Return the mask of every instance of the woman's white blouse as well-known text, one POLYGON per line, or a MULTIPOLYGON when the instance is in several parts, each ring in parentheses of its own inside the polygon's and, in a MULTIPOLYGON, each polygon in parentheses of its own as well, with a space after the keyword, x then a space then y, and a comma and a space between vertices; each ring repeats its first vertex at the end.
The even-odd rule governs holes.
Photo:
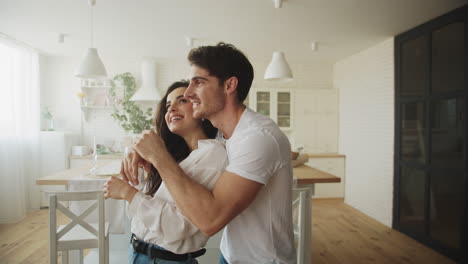
MULTIPOLYGON (((158 190, 153 197, 146 195, 141 191, 137 193, 128 207, 128 215, 132 218, 131 231, 140 239, 157 245, 175 253, 186 253, 195 251, 205 246, 208 238, 178 210, 174 201, 163 181, 158 190)), ((227 156, 224 144, 220 141, 215 139, 198 140, 198 148, 190 153, 188 157, 179 164, 186 174, 195 181, 203 185, 210 190, 212 190, 216 181, 223 172, 227 164, 227 156)))

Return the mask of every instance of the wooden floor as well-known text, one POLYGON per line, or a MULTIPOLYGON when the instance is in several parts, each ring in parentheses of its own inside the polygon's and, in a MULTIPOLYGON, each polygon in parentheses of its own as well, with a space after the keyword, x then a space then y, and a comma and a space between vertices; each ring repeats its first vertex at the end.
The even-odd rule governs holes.
MULTIPOLYGON (((0 225, 0 264, 27 264, 31 263, 44 264, 49 263, 48 240, 49 235, 48 228, 48 209, 43 209, 29 213, 25 219, 18 223, 12 224, 4 224, 0 225)), ((57 213, 57 220, 58 224, 64 224, 69 222, 68 218, 60 213, 57 213)))
POLYGON ((450 259, 417 242, 411 238, 397 231, 386 226, 355 209, 345 204, 342 199, 314 199, 312 212, 313 216, 312 255, 313 264, 354 263, 377 263, 381 264, 412 263, 436 264, 456 263, 450 259))
MULTIPOLYGON (((372 219, 343 203, 343 199, 315 199, 313 203, 313 231, 312 252, 314 264, 353 263, 387 263, 391 264, 400 263, 434 263, 441 264, 454 262, 404 235, 372 219)), ((48 263, 48 210, 39 210, 30 214, 22 221, 16 224, 0 225, 0 264, 14 264, 27 263, 44 264, 48 263)), ((59 221, 63 224, 66 218, 62 217, 59 221)))

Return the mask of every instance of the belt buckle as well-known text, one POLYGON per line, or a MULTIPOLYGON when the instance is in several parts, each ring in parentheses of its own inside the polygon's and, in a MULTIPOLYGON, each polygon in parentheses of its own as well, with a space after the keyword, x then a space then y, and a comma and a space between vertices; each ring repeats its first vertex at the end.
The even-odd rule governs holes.
POLYGON ((133 234, 131 238, 131 242, 132 246, 134 249, 135 250, 137 250, 137 248, 139 244, 139 243, 135 235, 133 234))

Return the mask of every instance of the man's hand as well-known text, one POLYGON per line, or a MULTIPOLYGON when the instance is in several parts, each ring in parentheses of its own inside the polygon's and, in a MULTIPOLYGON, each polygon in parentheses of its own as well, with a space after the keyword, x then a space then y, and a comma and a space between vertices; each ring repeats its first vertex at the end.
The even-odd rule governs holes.
POLYGON ((148 173, 151 169, 151 163, 143 159, 138 153, 134 152, 130 152, 127 157, 125 157, 122 161, 120 174, 122 175, 124 181, 126 182, 130 182, 135 186, 139 184, 138 175, 138 168, 143 167, 148 173))
POLYGON ((111 198, 119 200, 123 199, 128 201, 130 204, 134 197, 134 195, 139 191, 133 187, 123 180, 122 180, 117 177, 113 176, 109 178, 109 180, 104 184, 103 188, 104 194, 104 198, 111 198))
POLYGON ((144 130, 137 141, 134 146, 134 150, 145 160, 150 162, 156 167, 159 162, 168 154, 166 147, 163 140, 161 138, 154 130, 144 130))

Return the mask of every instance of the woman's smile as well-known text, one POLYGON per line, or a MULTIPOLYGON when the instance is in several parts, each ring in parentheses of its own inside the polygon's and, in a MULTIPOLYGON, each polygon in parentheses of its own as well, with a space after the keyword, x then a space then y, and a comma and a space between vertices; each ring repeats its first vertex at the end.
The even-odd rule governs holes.
POLYGON ((176 122, 181 120, 185 117, 183 115, 179 114, 171 114, 170 117, 170 123, 176 122))

